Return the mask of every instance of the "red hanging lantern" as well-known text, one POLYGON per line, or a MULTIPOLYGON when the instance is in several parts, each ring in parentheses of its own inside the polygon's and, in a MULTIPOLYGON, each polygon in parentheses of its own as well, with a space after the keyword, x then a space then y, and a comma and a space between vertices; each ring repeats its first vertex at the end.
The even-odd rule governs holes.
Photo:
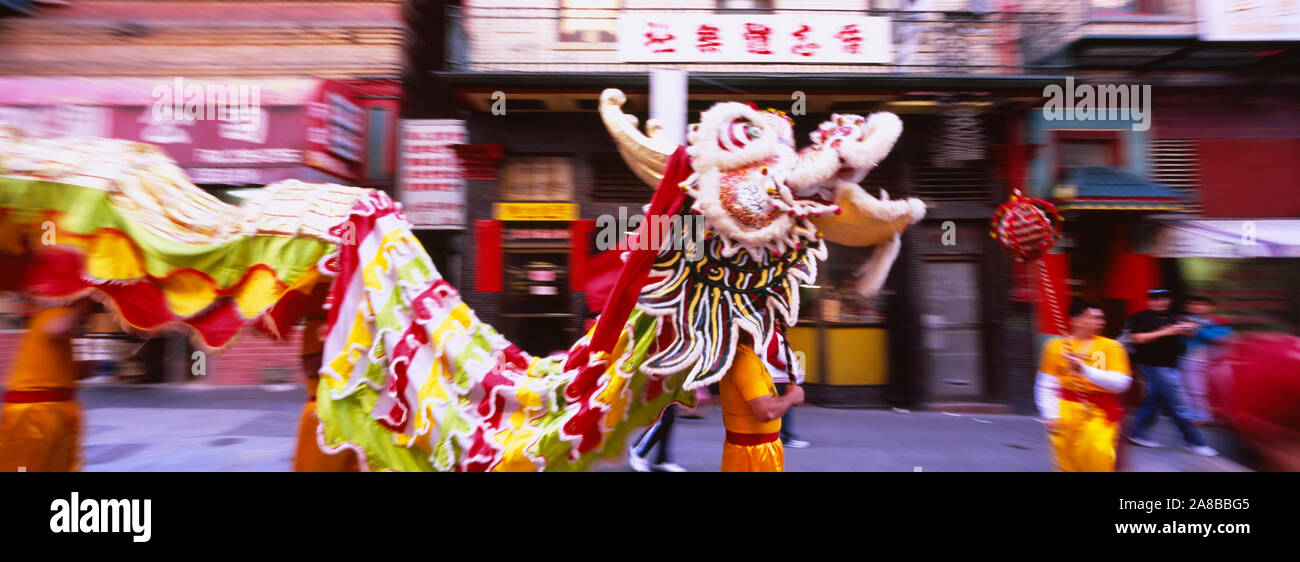
POLYGON ((1025 197, 1019 190, 1015 190, 1007 202, 998 207, 993 217, 991 235, 1023 262, 1035 261, 1053 248, 1061 237, 1061 226, 1063 219, 1052 204, 1046 201, 1025 197))
MULTIPOLYGON (((1052 249, 1060 239, 1063 219, 1052 204, 1042 200, 1026 197, 1017 188, 1007 202, 998 207, 993 217, 991 235, 1007 249, 1016 255, 1020 261, 1025 263, 1036 261, 1042 293, 1052 314, 1058 331, 1065 336, 1069 333, 1061 303, 1053 288, 1046 265, 1039 259, 1052 249)), ((1067 350, 1071 347, 1067 339, 1067 350)))

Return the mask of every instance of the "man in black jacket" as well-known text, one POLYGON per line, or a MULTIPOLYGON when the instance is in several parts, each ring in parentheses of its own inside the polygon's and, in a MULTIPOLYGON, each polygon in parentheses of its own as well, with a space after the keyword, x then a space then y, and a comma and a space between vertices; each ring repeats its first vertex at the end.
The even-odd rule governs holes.
POLYGON ((1163 289, 1154 289, 1148 292, 1148 308, 1131 317, 1126 324, 1125 331, 1137 349, 1133 360, 1147 382, 1147 395, 1138 412, 1128 439, 1135 444, 1146 447, 1161 447, 1159 443, 1145 439, 1144 435, 1155 422, 1161 411, 1167 412, 1180 430, 1190 452, 1205 456, 1216 456, 1217 452, 1206 444, 1200 432, 1191 420, 1192 412, 1184 401, 1183 380, 1177 366, 1184 345, 1182 336, 1196 332, 1196 324, 1181 322, 1170 313, 1171 293, 1163 289))

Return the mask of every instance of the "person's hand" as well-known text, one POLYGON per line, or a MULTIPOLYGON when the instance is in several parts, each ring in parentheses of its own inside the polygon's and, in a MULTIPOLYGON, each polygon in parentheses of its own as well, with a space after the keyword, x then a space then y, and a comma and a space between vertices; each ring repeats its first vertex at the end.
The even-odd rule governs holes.
POLYGON ((1059 429, 1058 422, 1055 418, 1042 418, 1042 421, 1044 428, 1049 435, 1053 435, 1057 433, 1059 429))
POLYGON ((1080 354, 1072 352, 1065 355, 1065 357, 1071 369, 1076 372, 1082 372, 1085 364, 1083 360, 1085 358, 1080 354))
POLYGON ((796 406, 802 404, 804 401, 805 396, 802 387, 791 383, 787 388, 785 395, 791 400, 792 404, 796 406))

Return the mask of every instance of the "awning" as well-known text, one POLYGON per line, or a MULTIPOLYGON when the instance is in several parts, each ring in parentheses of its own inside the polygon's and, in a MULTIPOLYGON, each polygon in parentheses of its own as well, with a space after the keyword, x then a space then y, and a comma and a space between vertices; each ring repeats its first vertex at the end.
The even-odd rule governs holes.
POLYGON ((1091 167, 1078 167, 1071 169, 1064 181, 1055 188, 1053 195, 1059 210, 1112 210, 1157 211, 1179 210, 1187 208, 1186 195, 1166 185, 1151 181, 1114 167, 1095 166, 1091 167))
POLYGON ((31 77, 0 77, 0 126, 16 127, 25 136, 40 138, 75 136, 115 138, 159 145, 200 184, 263 185, 290 178, 327 183, 353 183, 361 178, 365 125, 354 88, 337 81, 310 78, 238 79, 31 77))
POLYGON ((1079 38, 1064 48, 1061 53, 1069 65, 1077 69, 1127 69, 1143 71, 1197 70, 1249 70, 1280 75, 1300 69, 1300 40, 1263 40, 1207 41, 1192 35, 1179 36, 1091 35, 1079 38))
POLYGON ((1277 219, 1273 220, 1251 219, 1234 220, 1217 219, 1213 220, 1176 220, 1162 221, 1156 237, 1154 252, 1158 257, 1183 258, 1199 257, 1204 258, 1300 258, 1300 219, 1277 219))

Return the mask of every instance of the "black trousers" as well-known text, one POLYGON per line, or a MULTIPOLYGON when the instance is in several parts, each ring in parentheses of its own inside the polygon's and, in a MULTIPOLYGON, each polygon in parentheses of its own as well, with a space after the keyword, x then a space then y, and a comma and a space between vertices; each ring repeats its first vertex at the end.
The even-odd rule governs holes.
MULTIPOLYGON (((786 441, 798 439, 793 430, 794 426, 794 409, 792 406, 784 415, 781 420, 782 423, 780 431, 780 437, 782 441, 786 441)), ((784 395, 788 383, 774 383, 780 394, 784 395)))
POLYGON ((670 462, 670 441, 675 414, 676 404, 668 406, 664 411, 659 421, 646 432, 637 443, 635 450, 637 455, 644 458, 648 455, 651 449, 658 445, 658 451, 654 463, 659 464, 670 462))

